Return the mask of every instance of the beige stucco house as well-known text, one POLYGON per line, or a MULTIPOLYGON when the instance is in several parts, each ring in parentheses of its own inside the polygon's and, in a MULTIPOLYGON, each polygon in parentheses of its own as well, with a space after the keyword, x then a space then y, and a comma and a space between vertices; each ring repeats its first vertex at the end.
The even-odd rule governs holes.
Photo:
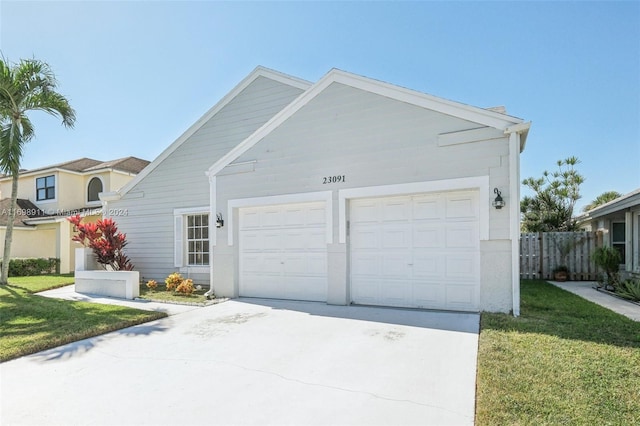
POLYGON ((469 311, 519 312, 519 160, 531 123, 507 114, 503 107, 478 108, 335 69, 314 83, 259 66, 217 103, 133 180, 116 192, 102 195, 109 209, 126 210, 130 213, 118 220, 121 230, 128 234, 128 253, 143 278, 161 280, 174 270, 212 288, 216 295, 319 301, 334 304, 354 304, 469 311))
MULTIPOLYGON (((71 215, 76 214, 83 216, 85 221, 95 221, 102 217, 101 202, 99 196, 102 192, 116 191, 129 182, 148 165, 148 161, 133 157, 128 157, 105 162, 87 158, 83 158, 37 169, 21 171, 18 186, 18 202, 11 250, 12 258, 60 258, 60 273, 72 272, 74 268, 74 250, 78 244, 72 242, 72 228, 66 218, 71 215)), ((3 249, 10 202, 12 180, 10 176, 0 176, 0 254, 3 249)), ((112 216, 118 216, 119 212, 112 212, 112 216)))

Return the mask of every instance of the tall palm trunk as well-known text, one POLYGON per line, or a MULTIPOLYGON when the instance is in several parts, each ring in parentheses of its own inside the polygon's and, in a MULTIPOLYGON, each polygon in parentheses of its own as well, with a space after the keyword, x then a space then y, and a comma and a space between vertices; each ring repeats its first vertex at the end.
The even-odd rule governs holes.
POLYGON ((18 192, 18 184, 19 172, 14 172, 12 175, 12 188, 11 203, 8 220, 6 228, 2 266, 0 278, 0 285, 4 285, 8 284, 8 277, 12 238, 14 221, 16 216, 18 192))

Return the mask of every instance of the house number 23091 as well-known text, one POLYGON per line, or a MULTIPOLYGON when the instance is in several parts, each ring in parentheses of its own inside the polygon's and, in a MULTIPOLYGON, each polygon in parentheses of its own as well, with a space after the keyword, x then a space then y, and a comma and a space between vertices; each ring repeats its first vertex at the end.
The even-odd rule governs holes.
POLYGON ((337 176, 331 176, 323 177, 323 184, 327 184, 344 182, 346 181, 345 179, 345 175, 339 175, 337 176))

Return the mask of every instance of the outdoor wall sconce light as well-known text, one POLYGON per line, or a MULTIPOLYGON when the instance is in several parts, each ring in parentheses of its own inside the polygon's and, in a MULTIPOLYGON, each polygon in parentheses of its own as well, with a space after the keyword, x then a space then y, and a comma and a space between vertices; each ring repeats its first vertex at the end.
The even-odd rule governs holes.
POLYGON ((496 195, 496 197, 492 204, 496 209, 500 209, 505 206, 505 203, 501 195, 501 192, 496 188, 494 188, 494 192, 496 195))
POLYGON ((216 220, 216 227, 219 228, 223 227, 224 223, 224 220, 222 219, 222 215, 221 213, 217 213, 216 220))

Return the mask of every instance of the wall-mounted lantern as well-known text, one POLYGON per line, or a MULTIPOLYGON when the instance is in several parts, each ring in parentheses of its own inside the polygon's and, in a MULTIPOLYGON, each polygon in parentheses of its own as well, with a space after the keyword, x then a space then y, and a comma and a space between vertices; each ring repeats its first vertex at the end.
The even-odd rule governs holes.
POLYGON ((496 195, 496 197, 492 204, 496 209, 500 209, 505 206, 505 202, 502 197, 501 195, 501 191, 498 190, 498 188, 494 188, 494 192, 496 195))
POLYGON ((224 225, 224 221, 221 213, 217 213, 216 220, 216 227, 219 228, 223 227, 224 225))

